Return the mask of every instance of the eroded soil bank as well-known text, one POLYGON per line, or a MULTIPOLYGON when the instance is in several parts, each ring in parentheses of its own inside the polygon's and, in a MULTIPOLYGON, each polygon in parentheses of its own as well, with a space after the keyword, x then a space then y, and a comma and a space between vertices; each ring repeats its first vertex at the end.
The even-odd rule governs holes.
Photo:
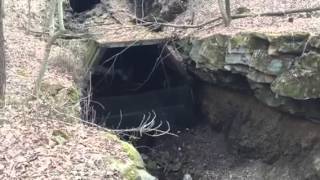
POLYGON ((190 129, 187 129, 177 132, 178 137, 171 136, 156 138, 150 147, 141 146, 137 146, 141 153, 150 172, 161 179, 182 179, 183 176, 190 175, 194 179, 210 179, 217 180, 224 179, 231 180, 235 179, 256 180, 269 180, 273 179, 286 180, 319 179, 319 149, 320 125, 316 123, 299 118, 266 106, 248 92, 241 92, 202 83, 197 85, 198 107, 201 111, 202 116, 198 116, 199 120, 199 124, 190 129))
POLYGON ((149 172, 161 179, 181 179, 188 174, 194 179, 206 179, 210 180, 231 179, 237 178, 244 179, 263 179, 264 170, 268 165, 258 160, 253 160, 242 158, 236 154, 232 154, 228 149, 225 137, 222 133, 218 133, 208 126, 204 124, 191 129, 188 129, 178 133, 179 137, 164 137, 160 138, 155 141, 155 146, 151 148, 149 152, 144 155, 146 164, 149 169, 149 172))

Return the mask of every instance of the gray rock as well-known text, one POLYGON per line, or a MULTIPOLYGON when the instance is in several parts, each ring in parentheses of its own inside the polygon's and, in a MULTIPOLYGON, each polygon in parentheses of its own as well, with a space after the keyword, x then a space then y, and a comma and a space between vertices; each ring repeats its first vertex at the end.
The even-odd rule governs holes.
MULTIPOLYGON (((229 36, 218 34, 203 39, 193 40, 191 44, 185 45, 184 54, 189 54, 190 60, 194 62, 195 66, 194 73, 201 79, 208 82, 221 83, 214 74, 219 74, 220 71, 226 71, 238 76, 245 77, 250 81, 271 87, 270 95, 261 97, 257 96, 263 102, 273 107, 279 108, 293 114, 302 114, 306 117, 315 117, 320 119, 320 113, 315 113, 313 109, 315 109, 310 103, 306 103, 308 108, 312 107, 312 112, 305 110, 304 103, 298 102, 299 105, 291 105, 297 103, 290 100, 307 100, 320 98, 320 54, 316 51, 307 52, 311 49, 306 48, 307 40, 314 49, 320 44, 320 38, 316 36, 309 37, 309 33, 272 34, 272 33, 254 33, 240 33, 233 36, 229 36), (301 56, 306 49, 308 51, 301 56), (281 96, 281 99, 274 98, 281 96)), ((235 83, 233 80, 229 82, 235 83)))

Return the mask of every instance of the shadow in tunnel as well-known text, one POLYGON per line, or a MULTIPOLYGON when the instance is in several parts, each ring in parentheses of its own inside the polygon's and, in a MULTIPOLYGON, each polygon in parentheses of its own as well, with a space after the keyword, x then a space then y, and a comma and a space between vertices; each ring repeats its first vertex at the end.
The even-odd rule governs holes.
POLYGON ((94 68, 91 80, 92 98, 93 102, 99 102, 92 104, 96 111, 96 123, 105 126, 113 128, 130 128, 139 126, 144 115, 148 115, 151 111, 156 113, 156 123, 164 122, 168 121, 172 129, 188 127, 192 124, 194 119, 193 110, 192 90, 190 84, 186 78, 175 69, 170 62, 175 60, 168 53, 163 45, 146 45, 144 46, 124 47, 104 49, 103 53, 99 62, 94 68))

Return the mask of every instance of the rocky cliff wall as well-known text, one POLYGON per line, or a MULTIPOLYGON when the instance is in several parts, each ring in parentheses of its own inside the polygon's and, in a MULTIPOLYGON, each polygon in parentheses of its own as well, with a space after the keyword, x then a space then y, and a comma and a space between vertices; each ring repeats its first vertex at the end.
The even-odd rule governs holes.
POLYGON ((178 42, 178 46, 190 72, 198 80, 195 88, 200 110, 205 119, 207 119, 211 127, 224 133, 231 152, 250 159, 260 159, 273 167, 266 171, 263 179, 319 179, 319 164, 320 110, 320 86, 320 37, 303 32, 287 34, 259 33, 258 32, 236 34, 231 36, 219 34, 203 39, 191 39, 178 42))
MULTIPOLYGON (((233 78, 243 77, 247 80, 249 88, 258 99, 267 105, 288 112, 292 114, 301 115, 313 120, 320 119, 319 103, 320 91, 320 36, 310 34, 305 32, 301 32, 282 34, 249 32, 236 34, 231 36, 219 34, 203 39, 184 40, 178 43, 183 53, 189 57, 189 69, 200 79, 207 82, 216 84, 223 83, 234 86, 237 82, 233 78)), ((237 88, 246 88, 237 86, 237 88)))

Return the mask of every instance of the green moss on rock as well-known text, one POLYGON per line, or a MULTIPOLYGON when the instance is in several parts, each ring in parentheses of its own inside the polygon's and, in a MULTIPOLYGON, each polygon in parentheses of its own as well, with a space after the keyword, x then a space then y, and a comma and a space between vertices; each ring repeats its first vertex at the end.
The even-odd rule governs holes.
POLYGON ((144 163, 138 151, 134 148, 132 144, 130 144, 127 142, 121 141, 122 147, 126 153, 127 153, 129 158, 133 161, 136 166, 140 168, 144 168, 144 163))
POLYGON ((254 50, 259 49, 267 49, 268 43, 268 41, 263 39, 256 36, 255 33, 239 33, 241 34, 237 34, 230 38, 229 44, 228 47, 228 53, 252 53, 254 50))
POLYGON ((285 54, 301 54, 303 51, 307 41, 309 37, 309 33, 299 32, 295 32, 297 33, 279 34, 266 34, 267 38, 268 39, 270 43, 268 51, 270 55, 277 55, 282 53, 285 54))
POLYGON ((198 40, 193 41, 193 45, 191 50, 190 53, 190 57, 196 64, 198 69, 199 68, 204 68, 212 70, 223 69, 223 68, 225 61, 225 57, 227 45, 227 37, 222 35, 216 35, 209 38, 198 40))
POLYGON ((280 76, 271 84, 271 88, 273 92, 282 96, 290 97, 295 99, 299 99, 301 100, 306 99, 319 98, 320 96, 320 73, 318 72, 302 69, 294 69, 292 70, 284 73, 280 76))
POLYGON ((265 50, 255 50, 252 55, 252 60, 250 66, 257 70, 270 75, 279 75, 284 72, 288 70, 295 59, 281 56, 275 57, 268 55, 268 52, 265 50))
POLYGON ((308 53, 303 55, 300 59, 297 65, 297 69, 298 68, 309 70, 316 71, 320 72, 320 54, 319 54, 315 52, 310 52, 308 53))
POLYGON ((310 37, 309 42, 310 46, 314 48, 320 49, 320 35, 318 35, 310 37))
POLYGON ((106 161, 108 161, 113 169, 118 170, 125 180, 156 180, 156 178, 151 175, 146 171, 144 163, 139 153, 134 147, 133 145, 127 142, 121 140, 115 135, 107 132, 106 137, 107 138, 117 142, 121 144, 122 149, 127 155, 128 159, 124 161, 116 160, 112 158, 107 159, 106 161))

